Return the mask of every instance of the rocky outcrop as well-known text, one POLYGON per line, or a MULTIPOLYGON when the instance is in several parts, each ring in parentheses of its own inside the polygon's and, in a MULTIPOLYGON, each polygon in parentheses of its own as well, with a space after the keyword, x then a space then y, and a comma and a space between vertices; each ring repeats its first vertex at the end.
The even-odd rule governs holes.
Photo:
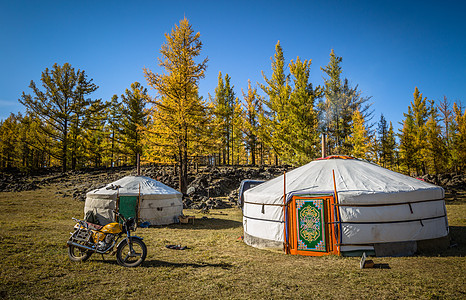
POLYGON ((455 201, 465 196, 466 190, 466 174, 460 173, 448 173, 446 174, 441 174, 433 175, 429 174, 419 177, 421 179, 425 181, 433 184, 438 185, 443 187, 445 191, 445 198, 447 202, 451 201, 455 201))
MULTIPOLYGON (((189 184, 186 193, 183 198, 184 207, 203 210, 231 207, 236 204, 238 196, 238 189, 242 180, 249 179, 269 180, 282 174, 285 170, 292 169, 288 167, 215 167, 209 166, 199 168, 196 173, 193 169, 189 174, 189 184)), ((45 186, 56 185, 58 197, 72 197, 83 202, 87 192, 100 188, 109 183, 128 175, 136 175, 136 169, 132 167, 116 168, 88 169, 63 173, 57 172, 44 172, 40 174, 30 175, 18 172, 0 173, 0 191, 18 192, 28 190, 34 190, 45 186)), ((466 174, 449 173, 451 174, 427 175, 418 178, 427 182, 442 186, 446 192, 446 201, 454 201, 464 196, 466 189, 466 174)), ((157 180, 178 190, 178 176, 173 166, 142 166, 141 174, 157 180)))
MULTIPOLYGON (((205 210, 230 207, 236 204, 238 187, 243 179, 257 179, 268 180, 282 174, 288 167, 209 167, 199 168, 196 174, 193 169, 189 174, 189 184, 186 193, 183 197, 184 207, 205 210)), ((0 173, 0 191, 16 192, 36 189, 44 186, 53 185, 57 187, 56 195, 60 197, 72 197, 83 202, 87 192, 100 188, 113 181, 129 175, 136 175, 136 168, 125 168, 91 169, 61 173, 57 172, 37 175, 29 175, 18 173, 0 173)), ((178 176, 173 166, 142 166, 141 174, 157 180, 178 190, 178 176)))

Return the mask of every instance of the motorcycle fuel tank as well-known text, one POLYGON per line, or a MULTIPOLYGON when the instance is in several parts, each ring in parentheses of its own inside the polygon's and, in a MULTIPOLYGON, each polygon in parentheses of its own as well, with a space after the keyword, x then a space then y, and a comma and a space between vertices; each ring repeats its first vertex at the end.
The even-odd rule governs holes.
POLYGON ((106 225, 101 228, 100 231, 106 234, 108 233, 117 234, 121 232, 122 230, 122 225, 118 223, 114 222, 106 225))

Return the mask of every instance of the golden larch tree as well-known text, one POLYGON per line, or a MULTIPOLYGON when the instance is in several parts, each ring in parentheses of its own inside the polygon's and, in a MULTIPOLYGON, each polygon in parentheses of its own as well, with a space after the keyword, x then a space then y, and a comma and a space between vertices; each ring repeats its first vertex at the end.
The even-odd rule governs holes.
POLYGON ((161 57, 157 58, 160 66, 166 71, 162 74, 156 74, 145 68, 144 73, 149 85, 158 92, 158 96, 153 101, 152 114, 150 130, 151 134, 151 144, 153 149, 148 150, 166 161, 175 160, 179 167, 179 191, 186 193, 188 177, 188 156, 205 141, 205 137, 202 133, 208 122, 205 104, 198 94, 198 82, 203 78, 207 64, 207 58, 198 63, 194 60, 201 54, 202 45, 199 32, 195 33, 188 21, 185 17, 180 23, 173 28, 170 34, 165 34, 166 40, 160 50, 161 57))

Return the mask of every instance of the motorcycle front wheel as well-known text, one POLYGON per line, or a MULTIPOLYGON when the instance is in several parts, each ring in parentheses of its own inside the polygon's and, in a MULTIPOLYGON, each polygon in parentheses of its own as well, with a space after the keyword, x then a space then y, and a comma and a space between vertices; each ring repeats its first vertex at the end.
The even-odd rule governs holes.
POLYGON ((145 259, 147 254, 147 248, 145 244, 142 240, 138 239, 132 239, 132 246, 133 252, 131 249, 126 239, 121 242, 122 243, 118 246, 116 254, 117 262, 121 265, 127 267, 136 267, 140 265, 145 259))
POLYGON ((81 261, 83 262, 87 260, 92 254, 92 252, 78 248, 72 245, 71 244, 68 248, 68 253, 70 260, 77 262, 81 261))

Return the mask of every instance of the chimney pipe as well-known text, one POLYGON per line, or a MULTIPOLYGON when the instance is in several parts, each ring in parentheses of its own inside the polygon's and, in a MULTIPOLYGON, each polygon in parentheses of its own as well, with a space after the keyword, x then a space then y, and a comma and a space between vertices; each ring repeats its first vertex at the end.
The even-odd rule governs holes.
POLYGON ((137 153, 137 176, 140 176, 140 155, 141 154, 137 153))
POLYGON ((326 137, 325 133, 322 133, 322 143, 321 147, 322 146, 321 150, 322 154, 322 158, 325 158, 326 156, 326 137))

